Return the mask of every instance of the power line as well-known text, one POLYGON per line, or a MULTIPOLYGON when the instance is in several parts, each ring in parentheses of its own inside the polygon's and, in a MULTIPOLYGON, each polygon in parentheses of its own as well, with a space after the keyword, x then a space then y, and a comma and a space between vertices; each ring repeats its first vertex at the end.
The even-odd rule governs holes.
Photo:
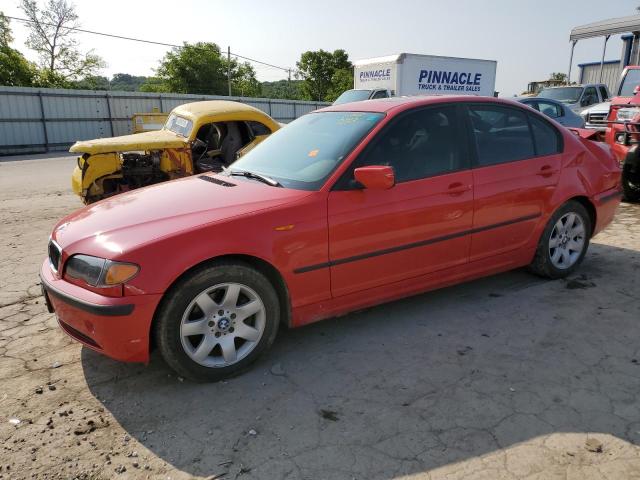
MULTIPOLYGON (((100 32, 73 27, 62 26, 61 28, 74 31, 96 35, 143 43, 163 46, 175 48, 185 48, 185 46, 137 38, 100 32)), ((254 59, 231 52, 232 56, 252 62, 278 69, 287 72, 296 71, 292 69, 279 66, 269 63, 254 59)), ((26 23, 37 23, 35 21, 18 17, 6 16, 6 18, 26 23)), ((44 22, 40 22, 41 24, 49 26, 60 27, 57 25, 44 22)))

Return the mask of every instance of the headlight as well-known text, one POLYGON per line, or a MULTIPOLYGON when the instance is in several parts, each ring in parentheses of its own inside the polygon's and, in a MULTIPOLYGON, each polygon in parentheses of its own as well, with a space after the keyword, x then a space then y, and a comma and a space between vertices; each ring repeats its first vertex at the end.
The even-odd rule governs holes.
POLYGON ((636 108, 622 108, 617 111, 616 121, 631 121, 636 116, 640 115, 640 109, 636 108))
POLYGON ((82 281, 93 287, 107 287, 122 284, 131 279, 139 272, 139 268, 136 264, 121 262, 116 262, 97 257, 85 255, 74 255, 66 262, 65 271, 65 275, 82 281))

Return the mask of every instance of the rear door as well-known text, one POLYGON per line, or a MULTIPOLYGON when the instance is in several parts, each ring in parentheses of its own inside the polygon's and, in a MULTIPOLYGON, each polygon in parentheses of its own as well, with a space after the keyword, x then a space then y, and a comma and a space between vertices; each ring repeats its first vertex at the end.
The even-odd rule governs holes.
POLYGON ((329 243, 332 295, 339 296, 399 281, 468 262, 473 206, 472 177, 467 149, 466 137, 461 130, 458 106, 431 107, 409 112, 394 120, 374 138, 330 193, 328 201, 329 243), (388 165, 394 167, 397 185, 387 190, 368 190, 360 187, 353 182, 353 169, 369 165, 388 165))
POLYGON ((541 116, 517 107, 484 103, 468 105, 467 111, 471 137, 471 147, 475 152, 473 173, 474 187, 474 207, 473 230, 470 255, 470 262, 520 248, 530 241, 534 226, 548 209, 554 188, 558 181, 561 163, 562 137, 559 131, 541 116))

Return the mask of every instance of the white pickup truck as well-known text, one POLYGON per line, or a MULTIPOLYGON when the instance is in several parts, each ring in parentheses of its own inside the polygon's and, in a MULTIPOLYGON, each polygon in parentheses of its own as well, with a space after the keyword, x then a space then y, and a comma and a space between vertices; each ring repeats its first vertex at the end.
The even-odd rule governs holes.
POLYGON ((541 98, 547 98, 559 101, 577 113, 579 113, 587 107, 607 101, 611 96, 606 84, 600 83, 594 84, 572 85, 552 87, 547 87, 541 90, 537 96, 541 98))

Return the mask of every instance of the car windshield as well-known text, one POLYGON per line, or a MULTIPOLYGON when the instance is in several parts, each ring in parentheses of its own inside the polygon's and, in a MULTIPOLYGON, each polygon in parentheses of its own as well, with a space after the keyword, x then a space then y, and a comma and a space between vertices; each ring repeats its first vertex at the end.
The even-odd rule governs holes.
POLYGON ((347 90, 340 95, 334 102, 333 105, 337 105, 347 103, 360 101, 367 100, 371 92, 370 90, 347 90))
POLYGON ((276 180, 284 187, 306 190, 318 190, 331 174, 362 139, 385 115, 378 113, 356 112, 320 112, 307 114, 291 123, 270 136, 252 150, 231 165, 230 170, 253 172, 276 180))
POLYGON ((640 85, 640 70, 632 69, 633 70, 628 70, 620 86, 618 95, 624 97, 634 97, 634 90, 636 86, 640 85))
POLYGON ((192 121, 185 118, 179 116, 174 113, 171 113, 166 122, 164 128, 173 132, 181 136, 188 138, 191 132, 193 125, 192 121))
POLYGON ((584 89, 583 87, 559 87, 553 88, 543 89, 537 96, 543 98, 548 98, 560 101, 560 102, 569 104, 572 103, 577 103, 581 96, 584 89))

